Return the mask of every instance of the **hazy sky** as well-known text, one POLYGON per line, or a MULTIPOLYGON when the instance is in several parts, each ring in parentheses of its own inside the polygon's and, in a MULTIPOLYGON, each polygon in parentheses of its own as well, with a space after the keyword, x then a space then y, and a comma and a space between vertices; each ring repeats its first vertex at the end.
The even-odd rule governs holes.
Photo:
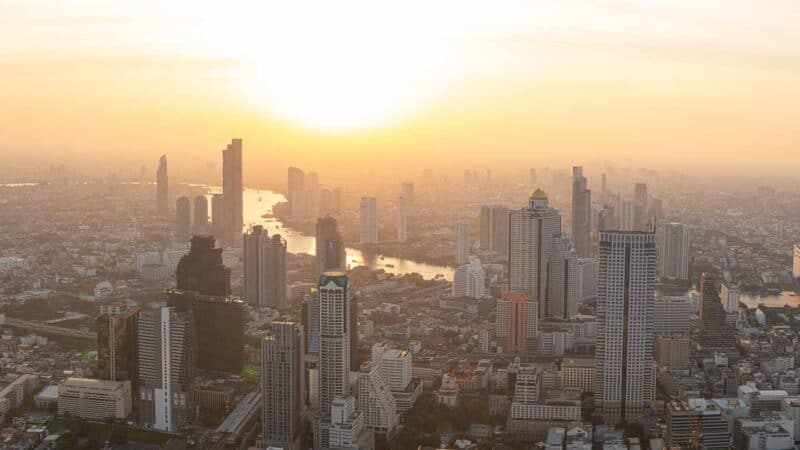
POLYGON ((691 162, 694 171, 750 170, 784 174, 800 169, 800 5, 797 0, 479 1, 336 2, 268 1, 237 2, 0 0, 0 163, 101 162, 110 168, 129 164, 132 174, 143 164, 154 167, 159 154, 168 153, 172 168, 192 170, 220 160, 219 152, 232 136, 245 138, 246 179, 253 180, 283 172, 288 164, 353 169, 391 165, 407 167, 542 166, 619 159, 663 168, 691 162))

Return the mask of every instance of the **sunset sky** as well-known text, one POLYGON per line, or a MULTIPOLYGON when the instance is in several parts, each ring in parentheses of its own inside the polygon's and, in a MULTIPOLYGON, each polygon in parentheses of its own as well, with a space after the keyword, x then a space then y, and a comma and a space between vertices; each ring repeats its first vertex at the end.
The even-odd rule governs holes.
POLYGON ((404 164, 416 171, 425 166, 553 166, 613 159, 673 168, 690 161, 695 171, 710 163, 719 170, 788 174, 800 165, 800 3, 796 0, 481 1, 331 2, 108 1, 0 0, 0 163, 103 162, 109 167, 155 165, 158 154, 168 153, 172 166, 191 171, 219 159, 219 152, 232 136, 245 138, 245 177, 252 181, 294 164, 320 169, 329 161, 334 168, 404 164))

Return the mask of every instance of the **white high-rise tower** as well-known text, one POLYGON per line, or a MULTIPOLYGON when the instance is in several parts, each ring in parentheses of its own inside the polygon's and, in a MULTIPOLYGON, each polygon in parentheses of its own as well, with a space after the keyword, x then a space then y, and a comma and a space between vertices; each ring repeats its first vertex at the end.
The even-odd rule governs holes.
POLYGON ((349 396, 350 352, 350 333, 355 331, 350 329, 350 303, 348 299, 348 279, 345 273, 336 271, 329 271, 320 276, 318 288, 319 310, 319 343, 320 413, 321 417, 330 413, 331 404, 336 396, 349 396))
POLYGON ((262 340, 262 427, 265 442, 269 445, 289 450, 300 450, 301 446, 305 389, 303 360, 304 356, 302 327, 294 322, 271 322, 271 334, 262 340))

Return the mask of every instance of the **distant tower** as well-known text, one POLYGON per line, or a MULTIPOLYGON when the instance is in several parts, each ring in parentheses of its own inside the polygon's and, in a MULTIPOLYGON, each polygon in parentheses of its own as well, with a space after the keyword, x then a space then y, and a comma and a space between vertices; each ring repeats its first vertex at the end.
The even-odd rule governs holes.
POLYGON ((540 317, 548 317, 546 289, 548 277, 548 266, 553 239, 561 234, 561 216, 557 210, 549 206, 547 195, 539 188, 530 195, 527 207, 520 210, 511 211, 509 218, 509 290, 529 293, 538 304, 540 317))
POLYGON ((688 270, 690 245, 689 227, 685 224, 674 222, 660 221, 656 229, 657 255, 657 264, 658 276, 668 279, 689 280, 688 270))
POLYGON ((330 216, 326 216, 318 219, 316 226, 315 254, 316 256, 316 279, 326 271, 335 270, 346 271, 346 252, 344 244, 338 229, 336 219, 330 216))
POLYGON ((398 199, 397 206, 397 240, 400 242, 407 242, 407 210, 408 208, 407 203, 408 203, 405 197, 401 195, 398 199))
POLYGON ((230 283, 230 269, 224 266, 222 262, 222 248, 214 248, 215 240, 211 235, 196 235, 191 240, 190 252, 182 257, 177 266, 176 276, 177 280, 177 289, 184 291, 193 291, 203 295, 224 296, 230 295, 231 290, 230 283))
POLYGON ((607 423, 617 424, 623 421, 634 422, 643 417, 643 410, 654 400, 653 363, 653 305, 656 266, 655 236, 651 233, 633 232, 601 232, 599 248, 599 282, 597 306, 597 328, 595 402, 607 423))
POLYGON ((578 271, 578 261, 571 240, 564 234, 554 239, 549 259, 548 280, 548 305, 547 309, 551 317, 567 319, 576 315, 581 301, 579 297, 580 291, 578 271))
POLYGON ((191 231, 191 204, 189 198, 181 195, 176 202, 176 234, 181 237, 188 237, 191 231))
POLYGON ((357 331, 351 329, 350 312, 351 306, 348 296, 348 279, 345 273, 333 271, 322 274, 319 280, 318 288, 320 319, 320 343, 319 358, 320 392, 320 416, 331 414, 331 405, 336 396, 349 396, 349 380, 351 355, 350 350, 350 333, 357 331))
POLYGON ((572 240, 575 247, 575 251, 579 257, 587 257, 590 255, 591 209, 591 191, 587 189, 587 181, 583 174, 582 167, 576 166, 573 169, 572 198, 572 240))
POLYGON ((456 265, 461 265, 469 263, 470 249, 470 223, 466 220, 461 220, 456 223, 454 232, 455 236, 455 248, 456 252, 455 257, 455 261, 456 265))
POLYGON ((290 450, 300 450, 303 431, 304 404, 305 392, 303 331, 301 326, 293 322, 271 322, 271 334, 262 340, 261 376, 262 380, 262 428, 266 445, 290 450))
POLYGON ((211 226, 213 235, 221 239, 224 233, 225 226, 224 221, 224 199, 222 194, 213 194, 211 201, 211 211, 212 221, 211 226))
POLYGON ((502 256, 506 256, 508 249, 508 228, 509 210, 505 206, 499 205, 487 205, 481 207, 480 226, 480 244, 481 250, 495 252, 502 256))
POLYGON ((167 216, 169 209, 168 203, 169 191, 168 181, 167 162, 166 155, 162 155, 159 161, 159 164, 157 172, 157 213, 162 216, 167 216))
POLYGON ((198 234, 209 232, 208 227, 208 202, 206 196, 202 195, 197 195, 194 200, 194 218, 193 233, 198 234))
POLYGON ((286 307, 286 241, 277 233, 270 238, 262 226, 254 226, 249 233, 243 235, 244 255, 245 298, 249 304, 261 307, 268 307, 281 310, 286 307))
POLYGON ((649 231, 648 216, 648 196, 647 185, 644 183, 636 183, 634 189, 633 216, 633 229, 636 231, 649 231))
POLYGON ((297 217, 300 211, 299 204, 302 193, 305 189, 305 174, 301 169, 294 167, 288 167, 288 180, 287 199, 289 203, 290 213, 291 217, 297 217))
POLYGON ((222 153, 223 159, 223 188, 224 232, 223 241, 227 244, 233 246, 238 246, 238 240, 242 233, 243 219, 242 143, 242 139, 233 139, 227 147, 222 153))
POLYGON ((374 197, 362 197, 360 207, 360 243, 374 244, 378 242, 378 224, 377 201, 374 197))

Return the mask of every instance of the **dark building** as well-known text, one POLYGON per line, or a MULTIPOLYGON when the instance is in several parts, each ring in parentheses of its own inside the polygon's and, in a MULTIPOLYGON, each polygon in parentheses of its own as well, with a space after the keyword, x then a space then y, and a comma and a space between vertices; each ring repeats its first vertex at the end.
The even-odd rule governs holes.
POLYGON ((208 212, 208 199, 203 195, 197 195, 194 200, 194 219, 193 232, 196 234, 205 233, 209 232, 208 227, 209 223, 208 212))
POLYGON ((194 318, 195 333, 197 345, 197 369, 235 374, 241 374, 245 360, 244 350, 245 344, 245 304, 239 297, 204 295, 189 291, 171 290, 168 294, 168 306, 173 307, 178 311, 191 311, 194 318))
POLYGON ((709 356, 716 352, 732 354, 738 353, 736 349, 736 339, 735 330, 725 323, 725 311, 720 299, 715 277, 709 273, 702 273, 700 279, 700 334, 697 341, 702 349, 700 353, 709 356))
MULTIPOLYGON (((139 387, 138 368, 138 352, 137 327, 138 309, 129 309, 124 305, 101 305, 101 314, 96 318, 97 330, 98 360, 98 377, 105 380, 119 381, 130 380, 133 398, 138 398, 139 387)), ((138 406, 136 401, 133 406, 138 406)))
POLYGON ((331 270, 345 270, 346 266, 346 253, 343 241, 338 230, 336 219, 330 216, 327 216, 322 218, 318 219, 316 226, 316 239, 315 243, 316 257, 316 274, 317 278, 325 272, 331 270))
POLYGON ((178 236, 185 237, 189 236, 191 229, 191 206, 189 198, 181 195, 176 202, 176 233, 178 236))
POLYGON ((230 295, 230 269, 224 266, 222 262, 222 248, 214 248, 215 242, 214 236, 209 235, 195 235, 191 240, 190 252, 181 258, 177 266, 176 276, 177 280, 177 289, 184 291, 193 291, 203 295, 226 296, 230 295))
POLYGON ((242 169, 242 139, 232 139, 231 143, 227 145, 226 149, 222 151, 223 161, 223 201, 224 219, 223 217, 224 229, 223 242, 228 245, 238 246, 241 237, 243 221, 243 192, 242 169))
POLYGON ((224 234, 225 227, 224 220, 224 199, 222 194, 213 194, 211 200, 211 215, 212 219, 211 223, 212 235, 222 237, 224 234))

